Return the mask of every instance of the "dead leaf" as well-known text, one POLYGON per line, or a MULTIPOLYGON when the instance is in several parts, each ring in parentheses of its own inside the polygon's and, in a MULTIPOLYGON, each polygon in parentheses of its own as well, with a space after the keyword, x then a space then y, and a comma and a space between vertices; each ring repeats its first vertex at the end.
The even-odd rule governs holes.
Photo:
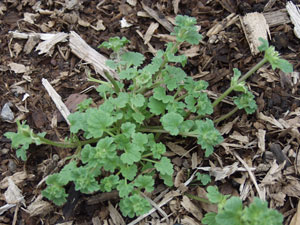
POLYGON ((126 0, 127 3, 132 6, 136 6, 137 2, 137 0, 126 0))
POLYGON ((16 54, 17 57, 22 50, 22 46, 18 43, 15 43, 13 46, 13 49, 16 54))
POLYGON ((217 167, 211 168, 210 172, 209 170, 210 175, 215 177, 215 181, 222 180, 236 172, 238 168, 238 162, 235 162, 234 164, 226 166, 223 168, 217 167))
POLYGON ((177 15, 179 8, 179 6, 180 0, 173 0, 172 2, 174 10, 174 13, 177 15))
POLYGON ((282 179, 282 169, 284 168, 284 164, 282 164, 279 166, 276 162, 276 160, 275 159, 270 169, 267 174, 263 179, 260 184, 261 186, 268 185, 272 185, 276 183, 275 181, 278 180, 282 179))
POLYGON ((125 17, 123 17, 121 21, 120 19, 121 28, 128 28, 132 26, 132 24, 128 23, 125 17))
POLYGON ((266 116, 261 112, 258 114, 258 118, 267 122, 268 122, 281 129, 285 129, 284 128, 281 123, 274 118, 266 116))
POLYGON ((90 25, 90 23, 86 21, 81 19, 82 18, 78 18, 78 21, 77 21, 79 25, 85 27, 89 27, 90 25))
POLYGON ((104 31, 106 28, 103 23, 103 20, 98 20, 96 24, 96 26, 91 25, 92 28, 97 31, 104 31))
POLYGON ((48 39, 40 43, 39 44, 36 48, 36 51, 39 51, 39 54, 49 53, 50 49, 58 43, 61 42, 65 41, 68 36, 68 34, 61 32, 59 33, 57 33, 53 36, 52 36, 48 39))
POLYGON ((1 2, 0 3, 0 15, 4 15, 4 11, 8 10, 7 9, 5 5, 1 2))
POLYGON ((199 162, 198 161, 198 157, 197 152, 194 152, 192 155, 192 160, 191 158, 192 164, 192 169, 194 169, 198 166, 199 162))
POLYGON ((297 210, 292 219, 289 225, 299 225, 300 223, 300 204, 298 200, 298 203, 297 210))
POLYGON ((159 26, 159 24, 157 23, 152 22, 148 28, 144 36, 144 44, 148 44, 149 43, 151 39, 153 34, 159 26))
POLYGON ((236 131, 234 131, 232 135, 228 136, 231 138, 245 144, 249 143, 249 138, 246 136, 241 135, 241 134, 236 131))
POLYGON ((201 210, 186 196, 184 195, 182 199, 181 204, 183 206, 187 212, 191 213, 194 217, 200 221, 203 217, 201 210))
MULTIPOLYGON (((84 94, 75 93, 70 95, 69 96, 65 102, 65 104, 68 109, 71 113, 75 112, 77 108, 77 105, 83 101, 88 98, 88 95, 84 94)), ((57 122, 59 122, 63 121, 63 118, 61 114, 59 113, 57 118, 57 122)))
POLYGON ((199 49, 200 51, 200 47, 199 45, 195 45, 193 46, 192 46, 188 49, 184 50, 180 50, 179 53, 184 55, 190 58, 200 55, 199 49))
POLYGON ((256 134, 256 135, 258 139, 258 148, 260 149, 261 153, 264 153, 265 151, 265 137, 266 131, 262 129, 259 129, 257 133, 256 134))
POLYGON ((30 215, 30 217, 35 216, 37 216, 42 215, 40 216, 46 215, 50 212, 53 211, 53 207, 52 207, 51 203, 42 200, 42 196, 40 194, 35 201, 30 204, 27 208, 27 210, 30 215))
POLYGON ((200 225, 200 223, 196 222, 194 219, 186 215, 185 214, 181 220, 181 224, 184 225, 200 225))
POLYGON ((26 179, 31 179, 36 176, 32 174, 27 174, 26 172, 22 171, 21 172, 17 172, 15 173, 11 176, 5 177, 0 183, 0 189, 6 189, 8 187, 9 183, 8 184, 8 179, 12 179, 13 182, 17 185, 21 183, 26 179))
POLYGON ((119 210, 116 210, 113 206, 109 200, 108 205, 109 203, 108 208, 108 209, 110 216, 112 219, 115 225, 125 225, 125 222, 123 218, 118 211, 119 210))
POLYGON ((17 63, 12 62, 8 64, 8 65, 12 71, 14 71, 16 73, 24 73, 29 72, 30 69, 22 64, 19 64, 17 63))
MULTIPOLYGON (((216 212, 217 214, 218 208, 216 204, 200 202, 198 203, 201 205, 201 209, 202 209, 206 212, 216 212)), ((197 192, 197 196, 204 199, 208 199, 207 197, 207 193, 204 188, 198 186, 196 190, 197 192)))
POLYGON ((33 14, 35 13, 29 13, 25 12, 24 14, 24 18, 23 20, 31 24, 35 24, 35 22, 36 18, 40 16, 41 15, 37 13, 33 14))
POLYGON ((32 50, 36 45, 39 41, 40 38, 36 36, 29 36, 29 37, 25 45, 23 50, 25 53, 26 54, 30 54, 32 50))
POLYGON ((287 196, 291 197, 294 197, 299 198, 300 196, 300 185, 299 181, 295 180, 291 180, 287 185, 283 187, 282 192, 283 194, 284 192, 287 196))
POLYGON ((286 194, 281 192, 279 192, 277 193, 272 194, 270 193, 269 195, 271 199, 275 202, 275 206, 277 207, 281 207, 283 206, 285 202, 286 194))
POLYGON ((260 52, 258 48, 261 44, 261 43, 258 38, 262 38, 266 40, 268 39, 268 35, 270 36, 269 26, 263 14, 264 13, 260 13, 254 12, 253 13, 249 13, 247 14, 243 17, 241 17, 241 21, 242 27, 249 45, 252 54, 255 55, 259 53, 260 52))
POLYGON ((23 202, 24 202, 24 196, 23 196, 21 191, 16 185, 10 177, 8 179, 8 188, 5 192, 4 195, 5 201, 9 204, 17 204, 23 202))
POLYGON ((181 184, 184 182, 184 178, 185 176, 184 171, 182 168, 176 175, 174 182, 174 186, 178 188, 180 185, 181 184))
POLYGON ((169 149, 173 152, 180 156, 183 156, 189 158, 190 156, 190 154, 182 147, 172 142, 169 142, 166 144, 169 149))

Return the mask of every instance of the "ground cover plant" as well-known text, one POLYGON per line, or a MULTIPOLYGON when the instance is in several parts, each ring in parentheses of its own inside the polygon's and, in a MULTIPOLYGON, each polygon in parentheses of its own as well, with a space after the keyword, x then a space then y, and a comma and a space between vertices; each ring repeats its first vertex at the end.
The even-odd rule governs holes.
POLYGON ((70 129, 70 136, 63 142, 56 142, 45 138, 46 133, 36 133, 24 122, 17 122, 18 128, 17 133, 8 132, 4 135, 12 140, 12 147, 17 149, 16 155, 26 161, 26 152, 30 144, 46 144, 64 148, 76 148, 75 152, 61 171, 49 176, 46 182, 47 188, 42 192, 44 196, 58 205, 63 205, 66 201, 67 196, 64 186, 73 181, 76 189, 86 194, 98 191, 109 192, 115 189, 119 191, 120 201, 120 210, 124 216, 132 217, 146 213, 151 207, 148 201, 140 194, 144 191, 151 193, 154 189, 156 178, 160 178, 167 186, 172 186, 173 166, 170 159, 164 155, 166 148, 163 141, 159 142, 158 138, 163 134, 175 136, 196 138, 198 143, 205 152, 207 158, 213 153, 214 147, 222 142, 223 138, 215 127, 216 123, 228 118, 239 109, 244 109, 247 114, 254 113, 257 107, 254 96, 246 85, 245 80, 266 63, 270 63, 273 69, 279 68, 285 72, 292 72, 292 66, 286 61, 280 58, 278 52, 265 40, 261 39, 262 43, 259 50, 264 51, 264 58, 248 72, 243 77, 238 69, 233 69, 233 75, 229 88, 212 103, 206 92, 209 84, 201 79, 197 81, 188 76, 183 69, 187 62, 187 56, 177 54, 179 47, 185 42, 193 45, 198 44, 202 37, 197 30, 196 19, 186 16, 176 16, 176 26, 172 35, 176 36, 176 43, 168 43, 165 50, 159 50, 156 55, 149 64, 145 64, 145 57, 140 53, 126 51, 126 45, 129 41, 125 38, 114 37, 99 46, 113 50, 114 58, 107 61, 107 65, 118 72, 120 80, 115 80, 107 73, 108 82, 89 77, 90 80, 99 83, 97 90, 100 96, 104 99, 104 103, 97 107, 91 107, 92 99, 87 100, 79 104, 77 112, 71 114, 68 118, 71 124, 70 129), (216 106, 233 91, 239 93, 234 99, 236 107, 230 112, 214 120, 210 118, 216 106))
POLYGON ((213 225, 281 225, 283 221, 283 217, 280 213, 275 210, 268 208, 267 203, 258 198, 255 197, 252 203, 248 207, 244 207, 241 199, 235 196, 231 197, 228 195, 222 195, 215 186, 209 186, 207 189, 208 194, 206 195, 211 203, 217 204, 218 208, 218 213, 213 212, 207 213, 202 220, 202 224, 213 225))

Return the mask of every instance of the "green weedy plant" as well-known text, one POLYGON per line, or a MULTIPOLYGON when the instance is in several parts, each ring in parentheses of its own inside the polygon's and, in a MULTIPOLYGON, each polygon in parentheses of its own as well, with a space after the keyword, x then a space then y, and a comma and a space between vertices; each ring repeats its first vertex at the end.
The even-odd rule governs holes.
POLYGON ((268 41, 262 40, 263 44, 260 49, 265 52, 264 58, 246 74, 242 77, 238 69, 234 69, 234 74, 229 88, 221 96, 211 103, 205 91, 209 84, 203 80, 196 81, 189 77, 180 66, 184 67, 187 62, 187 56, 176 54, 181 44, 185 42, 193 45, 198 44, 202 37, 198 32, 196 26, 196 19, 186 16, 176 16, 176 25, 172 34, 176 36, 176 42, 167 44, 165 50, 159 50, 156 55, 149 64, 144 65, 145 56, 136 52, 125 51, 125 45, 130 42, 125 38, 113 37, 99 46, 113 50, 114 59, 108 60, 107 65, 116 71, 119 75, 120 80, 116 80, 106 73, 109 82, 102 81, 89 76, 89 80, 99 83, 97 90, 99 94, 105 101, 98 108, 89 107, 93 100, 89 99, 80 104, 77 112, 71 114, 68 118, 71 124, 70 129, 70 137, 63 142, 55 142, 45 138, 45 133, 36 134, 24 123, 17 122, 18 128, 17 133, 8 132, 4 135, 12 140, 12 147, 17 149, 17 156, 26 161, 26 152, 30 144, 47 144, 64 148, 77 148, 68 164, 58 173, 49 176, 46 181, 47 187, 41 194, 58 205, 65 204, 67 195, 64 186, 71 182, 75 182, 75 189, 87 194, 98 191, 109 192, 115 189, 119 191, 120 201, 120 209, 124 216, 133 217, 147 212, 150 208, 149 202, 140 195, 142 191, 151 192, 154 188, 154 180, 158 175, 166 185, 172 186, 173 165, 168 157, 164 156, 166 148, 163 143, 157 141, 159 135, 165 133, 173 136, 192 137, 197 138, 199 144, 205 152, 206 158, 212 154, 215 146, 222 142, 223 138, 213 124, 227 118, 239 109, 245 109, 247 114, 253 113, 257 108, 253 95, 246 87, 245 80, 265 63, 270 62, 274 69, 279 68, 286 72, 292 72, 292 66, 280 57, 273 47, 268 45, 268 41), (232 91, 241 92, 239 96, 235 97, 234 101, 237 106, 233 111, 213 121, 209 117, 213 112, 214 107, 232 91))
POLYGON ((223 195, 219 192, 217 188, 213 186, 209 186, 207 189, 207 196, 210 202, 218 205, 218 213, 210 212, 206 214, 202 220, 202 223, 208 225, 282 225, 283 221, 283 217, 278 211, 268 208, 267 202, 255 197, 252 203, 248 207, 244 207, 241 199, 235 196, 231 197, 231 199, 229 195, 223 195))

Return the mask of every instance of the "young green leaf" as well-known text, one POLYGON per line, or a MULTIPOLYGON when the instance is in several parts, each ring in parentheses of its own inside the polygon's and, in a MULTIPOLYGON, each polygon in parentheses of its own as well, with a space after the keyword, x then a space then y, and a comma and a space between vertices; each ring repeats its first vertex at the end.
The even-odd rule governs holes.
POLYGON ((234 102, 239 109, 243 109, 245 110, 247 114, 251 114, 255 112, 257 108, 257 105, 255 99, 254 101, 254 96, 250 91, 246 91, 248 92, 244 93, 237 97, 236 95, 234 98, 234 102))
POLYGON ((179 127, 182 122, 183 122, 184 118, 179 114, 174 112, 170 112, 170 113, 165 114, 160 120, 165 130, 170 132, 171 135, 178 135, 179 133, 179 127))
POLYGON ((83 150, 81 152, 82 161, 83 163, 87 163, 92 167, 96 167, 97 165, 101 165, 107 161, 104 160, 112 159, 117 157, 116 150, 116 145, 112 142, 114 142, 114 139, 110 137, 106 137, 104 138, 99 140, 96 146, 97 147, 93 147, 89 145, 90 144, 84 146, 83 150))
POLYGON ((164 113, 166 108, 166 104, 163 103, 163 102, 156 99, 152 96, 151 96, 149 100, 148 106, 150 110, 150 112, 154 114, 155 115, 159 115, 164 113))
POLYGON ((239 79, 241 75, 241 73, 237 68, 233 68, 234 75, 231 79, 231 84, 229 85, 235 89, 232 90, 241 92, 246 93, 248 91, 247 86, 246 88, 244 80, 243 82, 238 82, 239 79))
POLYGON ((97 138, 101 137, 108 127, 110 127, 113 123, 114 122, 112 117, 108 113, 98 109, 94 108, 89 108, 86 112, 85 118, 86 116, 87 120, 87 124, 84 126, 88 128, 87 129, 88 133, 87 138, 91 138, 92 137, 97 138))
POLYGON ((119 182, 119 176, 115 175, 110 175, 110 176, 103 178, 100 182, 100 190, 104 192, 109 192, 116 188, 119 182))
POLYGON ((166 148, 164 144, 160 143, 154 143, 151 147, 151 151, 153 154, 153 158, 158 159, 160 159, 162 155, 166 152, 166 148))
POLYGON ((130 97, 128 93, 123 92, 119 93, 119 94, 117 98, 111 98, 112 103, 118 108, 121 109, 121 108, 125 108, 128 103, 129 103, 129 99, 130 97))
POLYGON ((164 174, 160 174, 161 179, 163 179, 165 185, 170 186, 168 187, 172 187, 174 185, 173 180, 173 179, 172 175, 164 174))
POLYGON ((96 176, 100 175, 100 170, 93 170, 88 167, 84 167, 82 166, 80 167, 76 168, 78 169, 72 171, 72 176, 74 177, 75 189, 76 191, 80 190, 82 193, 89 194, 99 190, 100 188, 100 186, 95 178, 96 176))
MULTIPOLYGON (((187 61, 187 57, 185 55, 181 55, 175 56, 173 51, 172 53, 172 51, 173 47, 174 49, 174 44, 170 42, 171 43, 167 43, 167 48, 165 52, 166 52, 166 56, 169 62, 179 63, 184 67, 186 65, 187 61)), ((176 68, 178 67, 173 67, 176 68)), ((177 49, 176 50, 177 52, 177 49)))
POLYGON ((152 177, 151 176, 141 175, 140 175, 135 179, 134 184, 135 186, 141 189, 143 189, 143 188, 148 192, 152 192, 154 189, 154 181, 152 177))
POLYGON ((172 175, 174 173, 173 166, 169 158, 165 157, 162 157, 160 161, 156 163, 155 162, 155 167, 157 171, 159 171, 161 175, 172 175))
POLYGON ((132 113, 132 118, 139 124, 143 124, 144 119, 145 121, 145 117, 142 113, 138 112, 134 112, 136 113, 132 113))
POLYGON ((262 43, 262 45, 258 47, 260 51, 265 51, 265 57, 271 65, 273 70, 274 70, 277 68, 278 68, 284 72, 286 73, 290 73, 293 72, 293 68, 291 64, 287 61, 279 57, 279 53, 276 51, 274 46, 269 46, 269 45, 268 41, 263 39, 264 38, 259 38, 259 42, 260 40, 262 43))
POLYGON ((48 185, 46 189, 42 191, 42 195, 48 199, 54 202, 54 204, 59 205, 57 206, 61 206, 68 200, 66 199, 68 195, 63 187, 58 185, 48 185))
POLYGON ((133 183, 127 183, 127 181, 125 180, 120 180, 118 185, 117 188, 118 192, 119 190, 119 195, 121 198, 128 197, 131 192, 132 194, 132 192, 134 188, 134 187, 133 183))
POLYGON ((125 69, 119 72, 120 79, 123 79, 130 80, 138 76, 139 72, 138 72, 137 68, 129 68, 125 69))
POLYGON ((135 95, 132 95, 130 99, 131 104, 132 104, 136 107, 142 107, 144 105, 145 101, 145 99, 143 95, 139 94, 135 95))
POLYGON ((140 151, 144 151, 144 145, 148 142, 148 138, 147 134, 145 134, 138 132, 139 133, 134 133, 132 136, 132 140, 133 144, 134 144, 140 148, 140 151))
POLYGON ((151 209, 151 207, 148 201, 144 198, 137 194, 135 194, 131 196, 123 199, 120 202, 120 209, 123 215, 128 217, 133 218, 135 214, 138 216, 143 214, 147 212, 151 209))
POLYGON ((229 196, 227 195, 225 196, 220 193, 217 188, 218 187, 213 186, 209 186, 208 188, 207 186, 207 196, 210 202, 212 203, 221 204, 221 207, 220 208, 222 209, 224 205, 225 204, 227 199, 229 196))
POLYGON ((192 113, 196 112, 197 108, 196 107, 197 100, 191 95, 187 95, 185 98, 185 102, 189 111, 194 112, 192 113))
POLYGON ((164 85, 165 83, 168 89, 168 90, 172 91, 177 88, 180 83, 184 81, 185 77, 187 76, 185 72, 180 68, 172 66, 168 66, 168 64, 162 72, 163 77, 164 81, 164 85))
POLYGON ((127 123, 123 123, 121 126, 122 133, 128 138, 130 138, 135 132, 136 126, 135 124, 130 122, 125 122, 127 123))
POLYGON ((166 90, 162 87, 158 87, 153 90, 154 92, 153 97, 157 100, 159 100, 163 102, 164 103, 172 102, 174 99, 174 97, 169 95, 166 95, 166 90))
POLYGON ((242 225, 244 224, 241 218, 243 208, 242 201, 242 200, 237 197, 234 196, 229 199, 226 202, 224 206, 224 210, 223 210, 217 214, 215 218, 217 223, 219 224, 228 225, 242 225))
POLYGON ((200 93, 197 100, 198 100, 197 107, 196 105, 197 109, 197 114, 202 116, 207 115, 209 115, 213 113, 213 108, 211 102, 206 93, 200 93))
POLYGON ((128 43, 130 43, 130 41, 124 37, 123 36, 121 40, 119 37, 111 37, 107 43, 106 41, 102 43, 102 44, 97 47, 99 48, 103 47, 106 48, 111 49, 115 52, 119 52, 121 48, 125 46, 128 43))
POLYGON ((77 110, 81 112, 83 112, 88 109, 93 102, 92 98, 87 98, 89 99, 85 99, 77 105, 77 110))
POLYGON ((127 144, 125 149, 125 153, 122 154, 121 157, 122 162, 127 164, 131 165, 135 162, 137 162, 141 160, 141 155, 139 146, 136 145, 132 143, 128 143, 130 144, 127 144))
POLYGON ((207 212, 201 221, 203 224, 210 225, 219 225, 221 224, 217 223, 216 218, 217 213, 213 212, 209 212, 208 214, 207 212))
POLYGON ((278 211, 271 209, 268 208, 267 202, 262 201, 258 198, 254 198, 254 201, 250 204, 248 208, 245 208, 244 213, 242 216, 243 221, 248 224, 255 225, 282 225, 283 221, 283 217, 278 211))
POLYGON ((199 42, 202 38, 203 37, 199 34, 195 25, 197 21, 196 20, 196 19, 192 17, 186 16, 177 15, 175 19, 176 26, 174 28, 174 33, 171 33, 171 35, 175 35, 177 39, 178 42, 183 42, 185 41, 191 44, 198 44, 199 42))
POLYGON ((121 59, 126 65, 128 69, 132 65, 137 67, 140 66, 142 64, 145 58, 141 53, 133 52, 124 52, 126 53, 122 54, 121 59))
POLYGON ((123 177, 130 181, 133 180, 137 173, 137 166, 136 164, 130 165, 125 164, 120 166, 120 170, 123 177))
POLYGON ((204 185, 204 186, 211 182, 211 177, 207 174, 202 174, 198 172, 196 175, 197 179, 197 180, 201 181, 202 185, 204 185))
POLYGON ((214 147, 215 146, 219 144, 223 141, 223 138, 219 131, 215 128, 212 120, 208 119, 204 120, 206 121, 200 120, 195 121, 197 128, 196 132, 198 135, 198 141, 197 143, 201 145, 202 148, 206 150, 205 152, 205 156, 207 157, 213 153, 214 147))

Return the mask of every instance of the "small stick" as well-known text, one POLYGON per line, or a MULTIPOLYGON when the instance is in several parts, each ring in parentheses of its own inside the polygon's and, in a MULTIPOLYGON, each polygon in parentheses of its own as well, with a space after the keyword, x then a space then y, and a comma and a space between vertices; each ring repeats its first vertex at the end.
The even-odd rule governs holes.
POLYGON ((68 124, 70 127, 70 123, 68 119, 67 118, 70 113, 70 112, 66 106, 61 99, 61 98, 52 86, 48 81, 47 79, 43 78, 42 79, 42 83, 45 88, 55 104, 57 108, 60 112, 64 118, 65 120, 68 124))
POLYGON ((234 151, 233 152, 234 156, 240 161, 245 168, 249 174, 250 178, 254 184, 255 187, 258 193, 260 199, 264 201, 265 201, 265 196, 263 192, 262 192, 258 186, 257 181, 256 183, 256 179, 254 175, 249 167, 245 161, 234 151))

